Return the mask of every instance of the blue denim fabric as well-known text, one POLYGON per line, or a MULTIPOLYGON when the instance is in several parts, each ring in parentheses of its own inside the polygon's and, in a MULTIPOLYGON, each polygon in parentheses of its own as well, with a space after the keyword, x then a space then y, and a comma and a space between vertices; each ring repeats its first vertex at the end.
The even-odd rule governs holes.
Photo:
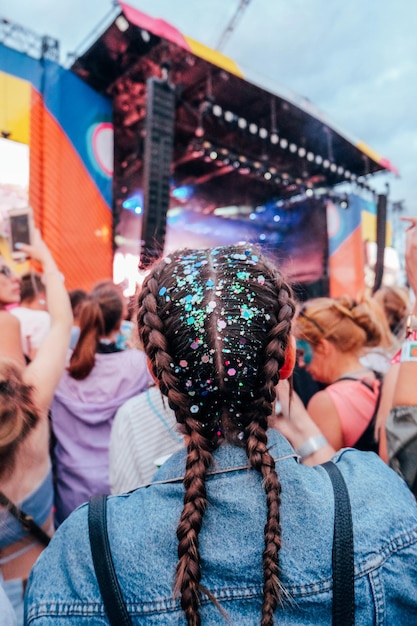
MULTIPOLYGON (((335 459, 347 482, 352 505, 355 549, 356 626, 417 623, 417 504, 404 482, 374 454, 347 449, 337 454, 335 459)), ((260 623, 263 579, 262 564, 266 507, 261 478, 256 471, 245 469, 247 462, 245 451, 225 444, 215 454, 215 472, 207 480, 208 505, 200 535, 202 584, 214 594, 235 625, 250 626, 260 623)), ((108 522, 111 547, 118 576, 134 624, 158 626, 184 625, 185 621, 178 598, 173 598, 172 592, 177 556, 176 528, 183 504, 183 487, 181 481, 185 459, 185 450, 171 457, 156 474, 155 480, 163 481, 125 495, 109 497, 108 522)), ((281 581, 283 588, 283 607, 276 610, 276 622, 282 626, 325 626, 331 624, 332 574, 331 562, 334 506, 332 487, 326 471, 320 466, 312 468, 298 464, 287 441, 276 431, 269 433, 269 440, 282 486, 281 522, 282 526, 282 548, 280 552, 281 581)), ((30 576, 25 605, 25 624, 32 626, 44 626, 108 624, 93 569, 87 526, 87 506, 83 505, 59 528, 50 545, 40 556, 30 576)), ((203 597, 201 611, 203 626, 226 623, 211 600, 203 597)))

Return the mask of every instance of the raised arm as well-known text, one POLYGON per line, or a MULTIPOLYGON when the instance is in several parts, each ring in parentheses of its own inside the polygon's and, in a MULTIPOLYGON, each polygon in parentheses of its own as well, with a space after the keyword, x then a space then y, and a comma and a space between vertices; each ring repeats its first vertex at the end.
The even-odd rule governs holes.
POLYGON ((39 231, 35 230, 33 246, 21 245, 21 249, 30 257, 42 264, 43 272, 43 280, 45 284, 47 305, 51 320, 50 329, 40 346, 34 359, 26 368, 24 374, 25 380, 34 386, 35 399, 40 409, 44 411, 48 409, 55 390, 64 370, 69 343, 73 317, 69 298, 62 275, 58 269, 50 251, 41 237, 39 231))
POLYGON ((20 365, 25 365, 25 360, 23 352, 21 337, 20 322, 15 316, 8 312, 0 309, 0 356, 3 358, 12 360, 16 362, 20 365))

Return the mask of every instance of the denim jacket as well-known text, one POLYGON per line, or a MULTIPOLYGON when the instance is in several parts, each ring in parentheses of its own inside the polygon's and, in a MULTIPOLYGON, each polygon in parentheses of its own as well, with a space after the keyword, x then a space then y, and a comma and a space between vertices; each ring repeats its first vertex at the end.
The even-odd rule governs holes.
MULTIPOLYGON (((346 481, 351 501, 354 533, 356 626, 417 623, 417 505, 406 484, 373 453, 344 449, 334 458, 346 481)), ((183 486, 181 482, 185 461, 185 449, 169 459, 156 474, 154 483, 121 496, 111 496, 108 500, 108 527, 115 568, 133 623, 142 626, 169 626, 186 624, 179 599, 173 597, 173 584, 177 558, 176 530, 183 504, 183 486)), ((261 475, 248 468, 245 450, 223 444, 215 453, 215 465, 207 480, 208 503, 200 535, 202 585, 211 591, 236 626, 253 626, 260 622, 263 584, 262 559, 266 505, 261 475)), ((282 626, 309 625, 331 626, 332 577, 332 545, 334 514, 333 490, 327 473, 321 466, 309 467, 299 464, 289 443, 278 433, 269 431, 269 442, 282 488, 281 516, 282 538, 280 565, 283 605, 276 609, 276 623, 282 626)), ((50 545, 40 556, 30 576, 25 603, 25 625, 35 626, 108 624, 93 568, 88 535, 87 506, 83 504, 59 528, 50 545)), ((213 602, 204 596, 201 602, 202 625, 227 624, 213 602)))

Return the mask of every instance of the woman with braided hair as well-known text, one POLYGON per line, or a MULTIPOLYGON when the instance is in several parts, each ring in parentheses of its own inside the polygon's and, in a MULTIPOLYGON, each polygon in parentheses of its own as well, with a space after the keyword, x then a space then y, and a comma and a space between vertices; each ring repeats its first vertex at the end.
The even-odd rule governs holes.
MULTIPOLYGON (((139 296, 138 319, 139 334, 154 377, 173 412, 186 441, 186 448, 172 455, 159 469, 152 482, 124 495, 110 496, 105 505, 109 546, 115 569, 110 586, 101 586, 103 565, 111 559, 95 550, 96 538, 92 507, 80 506, 60 527, 32 571, 26 598, 26 624, 31 626, 117 624, 211 626, 219 624, 281 626, 337 624, 332 619, 332 544, 334 517, 333 490, 325 468, 300 465, 297 453, 278 431, 267 428, 275 405, 277 383, 291 374, 296 350, 290 327, 296 309, 291 289, 278 270, 252 245, 246 244, 203 250, 181 250, 158 262, 146 277, 139 296), (124 609, 123 621, 114 615, 116 604, 106 595, 117 577, 124 609)), ((378 457, 349 449, 333 457, 348 486, 353 515, 356 625, 365 626, 386 620, 390 623, 413 615, 417 609, 413 578, 417 560, 417 509, 407 487, 378 457), (383 499, 395 497, 397 505, 391 513, 383 499)), ((317 426, 312 422, 305 427, 305 435, 316 434, 317 426)))

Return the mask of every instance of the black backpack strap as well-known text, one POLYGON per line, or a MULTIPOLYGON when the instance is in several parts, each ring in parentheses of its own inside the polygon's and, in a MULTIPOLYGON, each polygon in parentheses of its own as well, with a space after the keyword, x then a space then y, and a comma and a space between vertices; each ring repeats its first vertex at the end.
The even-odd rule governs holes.
POLYGON ((94 567, 95 572, 106 612, 111 626, 132 626, 132 622, 129 614, 127 610, 117 578, 111 553, 107 529, 107 496, 103 495, 97 495, 91 497, 89 501, 88 516, 89 536, 94 567))
POLYGON ((355 609, 354 584, 354 563, 353 532, 350 499, 344 478, 335 463, 330 461, 322 465, 329 475, 334 491, 335 511, 333 545, 332 553, 333 583, 332 626, 353 626, 355 609))

